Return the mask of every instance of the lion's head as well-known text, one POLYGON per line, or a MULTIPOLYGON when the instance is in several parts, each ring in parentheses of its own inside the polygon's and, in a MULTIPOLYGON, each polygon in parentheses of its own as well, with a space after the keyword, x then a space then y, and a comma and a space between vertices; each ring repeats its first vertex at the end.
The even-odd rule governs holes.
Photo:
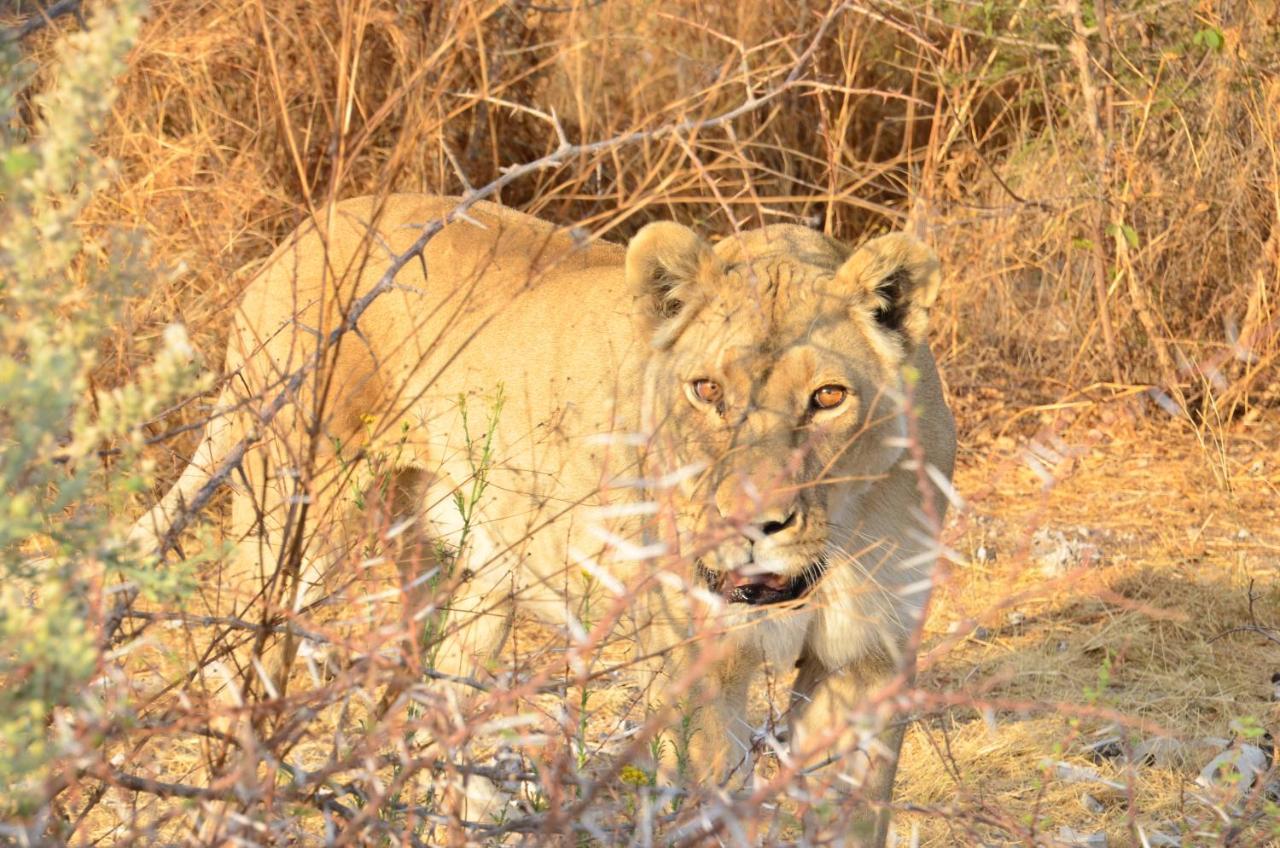
POLYGON ((906 431, 901 389, 903 369, 925 337, 928 310, 937 294, 940 276, 935 254, 908 234, 885 235, 852 250, 821 234, 798 226, 776 225, 730 237, 713 246, 685 226, 666 222, 648 225, 631 241, 626 254, 626 280, 637 302, 638 329, 651 347, 645 378, 647 425, 654 436, 647 463, 649 477, 683 481, 670 487, 682 556, 693 556, 704 584, 733 603, 764 604, 796 600, 817 583, 835 551, 852 552, 877 543, 860 519, 862 501, 903 455, 906 431))

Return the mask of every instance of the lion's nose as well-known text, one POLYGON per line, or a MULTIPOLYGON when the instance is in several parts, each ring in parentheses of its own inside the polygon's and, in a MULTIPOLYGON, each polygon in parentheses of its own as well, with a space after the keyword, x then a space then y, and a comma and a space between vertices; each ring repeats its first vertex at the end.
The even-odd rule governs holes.
POLYGON ((769 516, 753 525, 756 531, 763 536, 772 536, 780 533, 796 525, 798 518, 798 510, 792 510, 784 517, 776 516, 769 516))

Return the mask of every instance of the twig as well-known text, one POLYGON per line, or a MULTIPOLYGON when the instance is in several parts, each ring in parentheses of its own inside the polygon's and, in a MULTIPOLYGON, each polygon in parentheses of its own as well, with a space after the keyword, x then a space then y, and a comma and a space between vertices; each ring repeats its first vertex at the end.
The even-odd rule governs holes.
POLYGON ((553 6, 543 5, 525 0, 520 4, 531 11, 547 14, 562 14, 588 10, 604 5, 607 0, 585 0, 581 4, 570 6, 553 6))
MULTIPOLYGON (((125 609, 120 612, 121 618, 156 622, 173 622, 205 627, 224 627, 235 630, 243 630, 258 633, 264 630, 275 635, 293 635, 317 644, 326 645, 338 644, 334 640, 317 632, 286 623, 265 625, 230 616, 215 616, 170 612, 144 611, 125 609)), ((450 674, 427 668, 414 671, 427 678, 462 685, 480 692, 489 692, 493 690, 492 686, 472 677, 450 674)))
MULTIPOLYGON (((1117 197, 1106 197, 1111 217, 1110 231, 1114 240, 1117 269, 1123 268, 1131 301, 1155 354, 1161 378, 1185 411, 1188 405, 1175 377, 1176 371, 1165 336, 1165 331, 1159 326, 1150 304, 1150 300, 1136 273, 1129 251, 1125 208, 1129 187, 1127 182, 1117 197)), ((1104 80, 1103 84, 1104 130, 1108 145, 1106 160, 1108 165, 1112 164, 1109 147, 1114 131, 1114 100, 1112 84, 1111 37, 1107 0, 1095 0, 1095 11, 1100 47, 1100 62, 1104 80)), ((1111 174, 1104 176, 1103 185, 1109 188, 1111 174)))
MULTIPOLYGON (((1030 40, 988 31, 983 31, 968 27, 954 21, 945 21, 929 14, 927 5, 911 5, 890 0, 880 0, 882 5, 923 24, 922 30, 927 27, 963 34, 984 42, 992 42, 1057 56, 1060 52, 1062 46, 1051 42, 1030 40)), ((860 13, 871 16, 870 12, 859 8, 860 13)), ((887 23, 883 18, 875 18, 887 23)))
POLYGON ((219 800, 235 797, 234 787, 223 790, 156 780, 116 770, 111 772, 111 781, 126 789, 137 792, 141 792, 162 797, 175 797, 192 799, 219 800))
MULTIPOLYGON (((258 631, 263 630, 263 625, 230 616, 219 616, 201 615, 176 612, 164 612, 129 610, 123 614, 128 619, 158 622, 173 622, 199 626, 219 626, 235 629, 258 631)), ((268 631, 278 635, 294 635, 319 644, 329 644, 330 640, 319 633, 289 624, 280 624, 266 627, 268 631)))
POLYGON ((1265 638, 1274 643, 1280 645, 1280 636, 1277 635, 1280 631, 1275 631, 1260 625, 1245 625, 1224 630, 1216 634, 1206 641, 1211 643, 1226 636, 1246 632, 1261 635, 1265 638))
POLYGON ((1087 124, 1093 137, 1097 186, 1092 224, 1092 257, 1095 295, 1099 321, 1112 377, 1115 382, 1123 382, 1124 378, 1110 314, 1108 269, 1110 264, 1106 248, 1106 228, 1108 219, 1110 156, 1106 134, 1101 120, 1098 90, 1094 80, 1087 40, 1087 32, 1079 0, 1064 0, 1064 8, 1070 15, 1073 27, 1073 36, 1069 50, 1077 65, 1087 124))
POLYGON ((1246 632, 1253 633, 1261 635, 1273 643, 1280 644, 1280 630, 1259 623, 1256 615, 1255 604, 1259 597, 1254 591, 1254 581, 1251 577, 1247 591, 1249 624, 1231 628, 1221 631, 1206 641, 1210 643, 1229 635, 1246 632))
POLYGON ((14 43, 37 31, 46 27, 56 18, 69 14, 75 14, 82 22, 81 11, 82 0, 58 0, 51 5, 43 8, 20 24, 5 31, 0 37, 0 43, 14 43))

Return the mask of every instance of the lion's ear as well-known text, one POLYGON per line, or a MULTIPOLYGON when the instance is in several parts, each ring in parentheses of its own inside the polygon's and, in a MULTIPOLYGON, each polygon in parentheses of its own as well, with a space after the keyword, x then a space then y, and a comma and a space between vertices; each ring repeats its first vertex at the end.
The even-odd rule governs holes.
POLYGON ((904 233, 895 233, 870 240, 857 249, 843 264, 837 272, 837 280, 862 309, 867 309, 877 324, 885 331, 903 339, 909 349, 923 341, 927 332, 928 312, 937 297, 941 279, 939 263, 933 251, 913 237, 904 233))
POLYGON ((710 244, 689 228, 673 222, 655 222, 645 226, 629 241, 625 261, 625 272, 627 285, 632 294, 641 328, 653 335, 653 343, 659 347, 668 346, 691 317, 702 295, 698 282, 718 261, 710 244))

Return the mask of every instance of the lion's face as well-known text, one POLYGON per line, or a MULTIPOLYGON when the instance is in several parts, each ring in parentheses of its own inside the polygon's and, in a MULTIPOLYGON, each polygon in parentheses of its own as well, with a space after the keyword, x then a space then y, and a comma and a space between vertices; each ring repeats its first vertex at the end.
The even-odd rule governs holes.
POLYGON ((686 227, 657 223, 639 233, 628 248, 627 275, 639 302, 640 330, 653 350, 646 372, 645 403, 654 437, 647 464, 650 481, 679 480, 655 496, 671 505, 682 555, 694 558, 700 580, 731 602, 763 605, 802 598, 836 557, 852 555, 877 543, 872 530, 859 522, 862 496, 898 461, 908 442, 902 396, 902 366, 924 335, 927 309, 938 289, 937 263, 929 249, 899 233, 871 241, 854 252, 813 231, 780 225, 731 237, 713 248, 686 227))

